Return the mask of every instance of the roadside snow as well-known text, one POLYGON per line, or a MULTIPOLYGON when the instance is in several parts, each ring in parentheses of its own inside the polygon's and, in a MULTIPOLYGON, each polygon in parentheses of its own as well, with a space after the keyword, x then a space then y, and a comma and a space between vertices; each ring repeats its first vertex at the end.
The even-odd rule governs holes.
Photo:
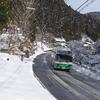
POLYGON ((74 70, 76 73, 77 74, 78 73, 82 75, 84 80, 85 77, 90 78, 88 77, 95 79, 96 80, 100 80, 100 73, 95 70, 97 69, 92 70, 94 69, 89 68, 85 65, 81 66, 83 65, 78 65, 74 63, 72 69, 70 70, 74 70))
POLYGON ((0 53, 0 100, 55 100, 57 99, 50 94, 52 93, 48 93, 50 92, 42 86, 39 81, 35 76, 32 70, 32 65, 33 63, 31 58, 27 59, 23 59, 25 60, 22 62, 20 60, 18 56, 6 54, 4 53, 0 53), (6 59, 10 58, 9 59, 9 60, 6 59))
POLYGON ((100 80, 100 56, 96 55, 95 56, 91 50, 87 50, 86 47, 84 47, 82 43, 78 41, 74 41, 70 43, 69 46, 73 53, 73 63, 74 63, 72 67, 72 69, 73 69, 78 72, 82 74, 87 76, 88 77, 95 78, 93 79, 100 80))

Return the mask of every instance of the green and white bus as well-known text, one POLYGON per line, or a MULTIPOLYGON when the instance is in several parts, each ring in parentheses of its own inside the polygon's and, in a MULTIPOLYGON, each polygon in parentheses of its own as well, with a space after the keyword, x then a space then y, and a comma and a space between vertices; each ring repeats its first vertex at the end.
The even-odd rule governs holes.
POLYGON ((51 65, 52 65, 54 69, 70 69, 70 68, 72 65, 72 51, 68 48, 65 50, 59 50, 61 49, 56 50, 52 50, 51 61, 51 65))

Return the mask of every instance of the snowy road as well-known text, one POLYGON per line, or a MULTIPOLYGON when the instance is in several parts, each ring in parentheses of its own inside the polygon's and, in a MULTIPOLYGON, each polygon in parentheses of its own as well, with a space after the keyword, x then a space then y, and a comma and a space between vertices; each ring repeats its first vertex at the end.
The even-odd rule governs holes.
POLYGON ((84 80, 77 76, 73 76, 69 73, 67 73, 64 71, 53 70, 50 63, 50 54, 46 53, 47 54, 42 54, 38 56, 37 57, 34 61, 33 69, 36 75, 49 91, 59 100, 100 100, 100 83, 99 81, 89 80, 84 80))

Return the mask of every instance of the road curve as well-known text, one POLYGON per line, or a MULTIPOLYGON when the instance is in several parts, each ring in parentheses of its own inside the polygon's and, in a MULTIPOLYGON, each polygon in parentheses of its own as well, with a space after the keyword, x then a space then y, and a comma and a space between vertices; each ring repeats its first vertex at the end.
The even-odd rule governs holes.
POLYGON ((34 61, 33 70, 35 74, 40 81, 43 85, 43 86, 49 90, 51 94, 55 96, 58 100, 100 100, 100 95, 99 97, 100 91, 100 83, 98 82, 95 83, 95 82, 88 81, 82 80, 72 76, 68 73, 67 73, 64 71, 53 70, 52 66, 51 68, 50 57, 50 53, 44 53, 40 55, 35 58, 34 61))

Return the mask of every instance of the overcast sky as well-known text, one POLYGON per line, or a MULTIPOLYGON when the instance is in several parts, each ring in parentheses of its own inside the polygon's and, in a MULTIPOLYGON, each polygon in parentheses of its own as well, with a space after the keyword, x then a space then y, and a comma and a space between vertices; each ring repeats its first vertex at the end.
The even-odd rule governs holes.
POLYGON ((81 10, 80 13, 83 13, 84 14, 84 13, 88 13, 88 12, 94 12, 95 10, 96 12, 99 11, 100 12, 100 0, 64 0, 67 3, 67 5, 70 5, 71 7, 76 10, 78 7, 80 7, 84 2, 88 1, 87 3, 84 4, 84 6, 82 6, 80 9, 78 9, 78 11, 81 10), (95 1, 90 4, 90 5, 88 5, 87 7, 82 10, 81 10, 83 7, 86 6, 88 3, 90 3, 91 1, 95 1))

